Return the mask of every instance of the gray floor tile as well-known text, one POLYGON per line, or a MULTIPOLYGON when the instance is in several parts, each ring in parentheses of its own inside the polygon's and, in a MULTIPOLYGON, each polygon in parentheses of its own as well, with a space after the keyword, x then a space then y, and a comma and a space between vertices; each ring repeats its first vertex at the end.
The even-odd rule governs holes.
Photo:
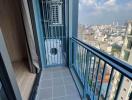
POLYGON ((71 75, 69 70, 66 70, 66 69, 62 71, 64 77, 70 76, 71 75))
POLYGON ((47 88, 43 89, 39 89, 38 92, 38 96, 39 100, 50 99, 52 99, 52 88, 47 88))
POLYGON ((53 98, 53 100, 64 100, 68 99, 64 96, 65 97, 61 97, 53 98))
POLYGON ((40 81, 52 79, 52 73, 42 73, 40 80, 40 81))
POLYGON ((53 72, 52 75, 53 78, 61 78, 62 77, 62 73, 60 72, 53 72))
POLYGON ((65 90, 64 86, 56 86, 54 87, 53 88, 53 98, 58 97, 65 96, 65 90))
POLYGON ((55 67, 51 68, 43 69, 40 80, 40 83, 38 87, 38 91, 37 93, 36 100, 81 100, 79 96, 79 94, 76 87, 69 70, 67 67, 55 67))
POLYGON ((63 67, 54 67, 53 69, 52 67, 52 72, 60 72, 66 68, 63 67))
POLYGON ((53 100, 81 100, 79 96, 65 96, 63 97, 53 98, 53 100))
POLYGON ((66 95, 68 96, 72 96, 73 95, 78 96, 79 94, 77 88, 76 89, 75 85, 67 85, 65 86, 66 90, 66 95))
POLYGON ((47 68, 41 71, 44 73, 52 73, 53 71, 53 69, 51 68, 47 68))
POLYGON ((58 86, 64 85, 64 82, 62 78, 56 78, 54 79, 53 80, 53 87, 58 86))
POLYGON ((74 82, 71 76, 70 77, 66 77, 62 78, 64 79, 64 84, 74 84, 74 82))
POLYGON ((44 80, 40 81, 40 87, 39 85, 40 89, 46 88, 51 87, 52 87, 52 80, 51 79, 49 80, 44 80))
POLYGON ((67 96, 66 95, 65 100, 81 100, 80 97, 81 96, 67 96))
POLYGON ((65 69, 59 68, 55 69, 53 69, 52 72, 55 73, 59 73, 63 71, 65 69))

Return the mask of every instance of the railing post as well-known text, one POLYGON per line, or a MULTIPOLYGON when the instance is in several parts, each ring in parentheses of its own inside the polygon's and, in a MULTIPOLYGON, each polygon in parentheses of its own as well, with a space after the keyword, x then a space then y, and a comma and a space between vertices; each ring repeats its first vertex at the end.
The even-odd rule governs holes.
POLYGON ((97 95, 96 97, 96 87, 98 80, 98 76, 100 67, 100 63, 101 61, 99 57, 99 60, 97 70, 96 78, 94 90, 94 94, 95 94, 93 98, 94 99, 96 99, 97 95))
POLYGON ((121 75, 120 80, 118 86, 117 91, 116 89, 115 100, 117 100, 120 90, 124 77, 121 73, 121 75))
POLYGON ((86 88, 87 88, 86 86, 87 82, 86 84, 87 80, 86 82, 87 76, 87 62, 88 60, 87 55, 88 51, 86 49, 86 67, 84 73, 84 81, 83 94, 83 100, 86 100, 86 88))
POLYGON ((72 47, 73 49, 72 45, 72 41, 70 37, 69 39, 69 66, 71 69, 72 65, 72 55, 73 57, 72 52, 72 47))
POLYGON ((101 84, 99 90, 98 100, 100 99, 101 94, 101 90, 103 82, 105 76, 106 66, 107 66, 105 61, 103 70, 102 74, 101 78, 102 76, 101 80, 101 84))
MULTIPOLYGON (((83 100, 87 100, 87 90, 90 88, 88 84, 89 78, 90 73, 89 75, 90 71, 89 73, 90 69, 89 71, 90 68, 90 55, 88 50, 86 50, 86 66, 85 71, 84 82, 83 95, 83 100), (87 88, 87 86, 88 86, 88 87, 87 88)), ((90 96, 89 95, 89 97, 90 97, 90 96)))
POLYGON ((114 72, 114 69, 112 68, 109 80, 106 92, 105 96, 105 100, 106 100, 109 94, 110 84, 111 83, 114 72))

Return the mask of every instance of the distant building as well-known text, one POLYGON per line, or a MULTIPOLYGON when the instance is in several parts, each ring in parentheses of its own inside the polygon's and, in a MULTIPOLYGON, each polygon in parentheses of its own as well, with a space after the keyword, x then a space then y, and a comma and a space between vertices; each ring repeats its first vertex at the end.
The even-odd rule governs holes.
POLYGON ((132 21, 129 21, 127 27, 126 33, 124 41, 124 45, 123 45, 121 54, 121 58, 126 61, 130 64, 132 64, 132 21))
MULTIPOLYGON (((124 42, 124 46, 123 44, 121 55, 121 59, 125 60, 127 62, 132 65, 132 21, 129 21, 127 24, 127 28, 125 37, 124 42)), ((129 98, 131 91, 132 93, 132 81, 125 77, 123 80, 123 81, 120 92, 118 98, 120 100, 128 100, 128 96, 129 98)))
MULTIPOLYGON (((126 63, 132 64, 132 21, 129 21, 127 24, 126 35, 125 33, 124 42, 122 48, 120 57, 122 60, 128 62, 126 63)), ((117 100, 128 100, 130 95, 132 91, 132 81, 129 79, 125 77, 124 77, 122 82, 120 90, 118 95, 117 100)), ((115 69, 113 77, 113 81, 111 85, 111 90, 109 94, 109 100, 113 100, 115 96, 115 94, 117 90, 117 86, 120 80, 120 76, 121 74, 117 71, 115 69)))

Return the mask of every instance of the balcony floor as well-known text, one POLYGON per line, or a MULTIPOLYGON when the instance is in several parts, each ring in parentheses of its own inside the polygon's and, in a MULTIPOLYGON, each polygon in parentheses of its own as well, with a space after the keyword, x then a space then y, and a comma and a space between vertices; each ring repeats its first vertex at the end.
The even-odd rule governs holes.
POLYGON ((43 69, 41 76, 40 81, 38 88, 36 99, 37 100, 81 100, 77 89, 70 73, 69 69, 66 67, 53 67, 55 68, 51 68, 43 69))

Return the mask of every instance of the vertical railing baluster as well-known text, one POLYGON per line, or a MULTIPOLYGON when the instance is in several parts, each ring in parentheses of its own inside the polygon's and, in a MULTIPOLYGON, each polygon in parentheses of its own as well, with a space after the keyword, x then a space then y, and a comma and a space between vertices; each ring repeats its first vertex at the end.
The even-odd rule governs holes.
MULTIPOLYGON (((86 85, 89 79, 89 75, 88 77, 89 71, 89 54, 88 56, 89 52, 87 49, 86 59, 87 63, 85 64, 87 65, 86 68, 86 73, 87 71, 86 76, 86 85)), ((87 86, 87 92, 89 89, 88 84, 87 86)))
MULTIPOLYGON (((77 63, 77 60, 74 59, 74 57, 76 57, 77 53, 76 53, 77 51, 74 51, 75 48, 74 47, 75 47, 75 44, 77 46, 77 44, 75 43, 74 42, 72 43, 72 49, 71 49, 73 53, 72 53, 72 55, 69 55, 71 57, 72 60, 72 67, 74 67, 74 69, 76 68, 76 63, 77 63), (74 52, 73 51, 74 51, 74 52)), ((77 47, 76 48, 77 49, 77 47)), ((77 59, 77 58, 76 59, 77 59)))
MULTIPOLYGON (((68 55, 69 59, 69 61, 68 61, 70 69, 71 67, 71 56, 74 56, 72 54, 72 50, 73 46, 72 45, 72 41, 70 37, 69 42, 69 57, 68 55)), ((73 42, 74 42, 74 41, 73 40, 73 42)))
POLYGON ((80 68, 81 68, 80 72, 81 72, 80 76, 83 84, 83 75, 82 71, 83 63, 83 47, 81 45, 81 63, 80 61, 81 65, 80 68))
MULTIPOLYGON (((82 84, 83 82, 83 74, 82 70, 83 66, 83 47, 81 45, 81 74, 82 84)), ((83 83, 83 85, 84 85, 84 84, 83 83)))
POLYGON ((77 59, 76 64, 74 68, 75 68, 76 72, 79 72, 77 71, 78 69, 79 57, 78 58, 79 53, 78 55, 79 47, 77 43, 75 43, 77 47, 76 55, 77 59))
POLYGON ((77 52, 78 61, 76 67, 77 65, 76 69, 77 68, 76 70, 78 74, 79 68, 79 58, 80 60, 79 55, 80 55, 79 52, 79 45, 76 47, 78 47, 77 52))
MULTIPOLYGON (((89 52, 89 87, 91 84, 91 66, 92 54, 93 53, 89 52)), ((90 88, 91 90, 91 87, 90 88)))
POLYGON ((80 76, 80 51, 81 53, 80 49, 80 45, 78 45, 78 66, 77 64, 78 68, 77 72, 78 71, 79 78, 80 76))
POLYGON ((96 56, 94 54, 94 60, 92 73, 92 84, 93 86, 93 81, 95 68, 96 64, 96 56))
MULTIPOLYGON (((57 28, 58 30, 57 26, 55 26, 55 30, 56 36, 55 37, 56 41, 55 44, 57 44, 57 34, 58 36, 57 32, 58 34, 57 28)), ((56 60, 58 63, 59 61, 58 56, 56 60)), ((72 42, 71 43, 72 45, 72 42)))
POLYGON ((105 96, 105 100, 107 99, 109 90, 110 88, 110 83, 111 83, 114 71, 114 69, 112 68, 109 80, 106 92, 105 96))
POLYGON ((88 53, 88 81, 87 79, 89 90, 89 94, 90 92, 90 83, 89 85, 90 77, 90 70, 91 64, 90 66, 91 62, 90 59, 91 61, 91 55, 89 51, 88 53))
MULTIPOLYGON (((61 27, 57 27, 58 30, 58 33, 59 33, 58 40, 61 41, 61 44, 62 44, 62 40, 61 40, 61 27)), ((56 57, 58 58, 58 60, 60 62, 60 60, 61 58, 56 57)), ((57 55, 58 56, 58 55, 57 55)))
POLYGON ((87 75, 86 77, 87 72, 86 68, 87 70, 87 50, 85 48, 85 66, 83 70, 84 70, 85 74, 84 78, 84 82, 85 92, 87 90, 86 83, 87 75))
POLYGON ((92 94, 91 96, 94 96, 93 92, 93 88, 94 82, 93 83, 94 79, 94 74, 96 63, 96 56, 94 54, 94 60, 93 65, 92 76, 92 80, 91 78, 92 82, 92 86, 90 92, 91 90, 92 94))
MULTIPOLYGON (((76 68, 76 64, 77 65, 75 60, 74 57, 74 55, 75 57, 77 53, 75 53, 77 52, 73 50, 75 50, 74 47, 77 46, 79 46, 77 44, 73 42, 72 45, 73 49, 72 47, 72 58, 71 56, 72 60, 72 67, 73 65, 75 69, 76 68)), ((78 47, 76 47, 76 48, 77 48, 78 47)))
POLYGON ((81 76, 83 85, 84 85, 83 80, 83 46, 82 48, 81 57, 82 55, 81 60, 81 76))
POLYGON ((86 58, 87 56, 87 50, 85 50, 85 68, 83 69, 84 71, 84 81, 83 94, 83 99, 85 100, 86 96, 86 92, 87 88, 86 86, 87 82, 86 84, 87 74, 87 62, 86 64, 87 60, 86 58))
POLYGON ((102 76, 101 80, 101 84, 99 90, 98 100, 99 100, 101 93, 102 84, 105 76, 106 67, 106 63, 105 61, 104 66, 102 76))
POLYGON ((118 84, 118 88, 117 88, 114 100, 117 100, 120 90, 123 80, 124 76, 121 74, 119 83, 118 84))
MULTIPOLYGON (((98 80, 98 76, 100 67, 100 57, 99 59, 97 71, 95 84, 94 90, 94 94, 96 95, 96 85, 98 84, 96 84, 98 80)), ((94 97, 95 97, 95 96, 94 96, 94 97)))
MULTIPOLYGON (((83 58, 82 59, 83 66, 82 66, 82 73, 83 73, 83 76, 82 76, 83 77, 83 83, 85 79, 84 76, 86 74, 84 73, 84 67, 86 66, 84 65, 85 64, 85 60, 84 59, 85 59, 85 48, 83 48, 83 58)), ((83 84, 84 84, 84 83, 83 84)))

